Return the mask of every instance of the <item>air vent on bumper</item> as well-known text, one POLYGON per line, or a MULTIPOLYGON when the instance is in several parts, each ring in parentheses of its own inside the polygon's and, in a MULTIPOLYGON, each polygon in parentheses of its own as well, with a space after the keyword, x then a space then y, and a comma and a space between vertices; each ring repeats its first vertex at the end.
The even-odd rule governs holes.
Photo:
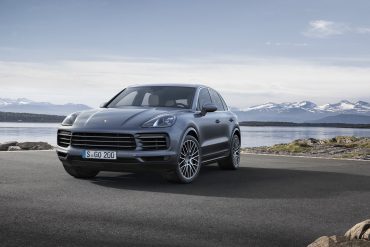
POLYGON ((168 138, 166 134, 160 134, 154 133, 156 134, 139 134, 137 137, 138 143, 138 147, 139 147, 143 150, 164 150, 168 149, 168 138))
POLYGON ((69 131, 62 130, 58 130, 57 137, 57 145, 63 147, 68 147, 70 145, 71 139, 71 132, 69 131))

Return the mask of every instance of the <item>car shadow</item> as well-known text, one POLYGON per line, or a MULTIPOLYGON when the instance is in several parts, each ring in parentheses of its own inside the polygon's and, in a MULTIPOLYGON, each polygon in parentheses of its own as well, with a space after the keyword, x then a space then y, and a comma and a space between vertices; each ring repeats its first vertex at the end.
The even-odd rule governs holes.
POLYGON ((163 179, 159 174, 149 173, 112 173, 102 172, 94 179, 90 181, 97 185, 119 189, 154 192, 192 195, 217 197, 240 198, 322 198, 331 197, 344 192, 359 191, 370 191, 370 180, 369 176, 317 171, 257 168, 250 168, 242 167, 235 171, 227 171, 221 170, 216 166, 212 165, 203 167, 199 176, 192 184, 178 184, 170 183, 163 179))

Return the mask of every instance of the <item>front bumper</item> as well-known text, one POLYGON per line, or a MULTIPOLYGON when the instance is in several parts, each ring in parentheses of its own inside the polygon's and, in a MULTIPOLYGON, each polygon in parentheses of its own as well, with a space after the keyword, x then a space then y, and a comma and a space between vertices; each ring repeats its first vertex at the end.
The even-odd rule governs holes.
POLYGON ((148 170, 168 170, 173 169, 176 163, 177 159, 177 155, 175 152, 166 150, 162 151, 129 151, 131 152, 123 151, 117 151, 117 160, 100 160, 86 159, 82 158, 82 152, 86 149, 79 149, 71 147, 66 150, 66 149, 58 147, 56 151, 59 159, 64 165, 71 166, 87 167, 103 171, 125 171, 148 170))
MULTIPOLYGON (((160 133, 164 133, 168 135, 169 141, 169 147, 165 150, 140 150, 140 148, 133 150, 111 150, 116 152, 117 156, 117 160, 103 160, 83 159, 82 154, 87 148, 80 148, 73 146, 64 147, 58 146, 56 150, 59 159, 64 165, 69 166, 87 167, 103 171, 128 171, 151 170, 167 170, 174 169, 177 162, 178 156, 177 157, 179 143, 182 137, 181 135, 182 131, 170 129, 171 130, 164 129, 160 129, 160 133)), ((125 134, 133 134, 131 135, 154 133, 152 129, 145 130, 138 132, 139 131, 108 130, 106 131, 90 129, 74 129, 67 127, 58 129, 74 132, 120 133, 125 134)))

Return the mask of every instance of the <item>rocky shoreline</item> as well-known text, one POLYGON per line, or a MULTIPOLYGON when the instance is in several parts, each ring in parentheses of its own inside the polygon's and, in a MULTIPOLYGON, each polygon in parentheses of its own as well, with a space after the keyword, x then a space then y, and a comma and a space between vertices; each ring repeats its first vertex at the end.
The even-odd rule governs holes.
POLYGON ((299 139, 290 143, 278 144, 271 146, 267 146, 247 148, 241 148, 241 153, 270 154, 281 155, 302 156, 313 157, 330 158, 351 159, 370 160, 370 137, 339 136, 329 139, 323 139, 321 140, 312 138, 306 139, 299 139))
POLYGON ((24 142, 10 141, 1 144, 0 142, 0 151, 12 151, 31 150, 52 150, 54 147, 51 145, 45 142, 24 142))
MULTIPOLYGON (((241 153, 268 154, 280 155, 301 156, 311 157, 330 158, 349 159, 370 160, 370 137, 339 136, 329 139, 323 139, 321 140, 312 138, 296 140, 290 143, 278 144, 271 146, 267 146, 247 148, 241 148, 241 153)), ((47 142, 25 142, 9 141, 11 142, 0 143, 0 151, 11 151, 34 150, 51 150, 55 148, 47 142)))
POLYGON ((355 225, 344 234, 344 236, 335 236, 337 235, 329 236, 323 236, 319 238, 309 245, 307 247, 370 247, 370 221, 369 219, 355 225))

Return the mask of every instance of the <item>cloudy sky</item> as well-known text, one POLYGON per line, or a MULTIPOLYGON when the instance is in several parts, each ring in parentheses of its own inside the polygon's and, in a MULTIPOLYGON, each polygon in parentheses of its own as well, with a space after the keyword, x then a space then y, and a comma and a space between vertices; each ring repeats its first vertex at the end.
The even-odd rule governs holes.
POLYGON ((288 0, 281 1, 193 0, 179 1, 167 0, 142 0, 128 1, 88 0, 38 1, 30 0, 0 0, 0 97, 5 98, 27 97, 33 100, 60 103, 74 102, 96 106, 105 101, 129 84, 159 82, 181 82, 206 84, 220 91, 231 106, 244 107, 267 102, 279 102, 309 100, 319 103, 335 102, 342 99, 370 101, 370 0, 317 0, 306 1, 288 0))

